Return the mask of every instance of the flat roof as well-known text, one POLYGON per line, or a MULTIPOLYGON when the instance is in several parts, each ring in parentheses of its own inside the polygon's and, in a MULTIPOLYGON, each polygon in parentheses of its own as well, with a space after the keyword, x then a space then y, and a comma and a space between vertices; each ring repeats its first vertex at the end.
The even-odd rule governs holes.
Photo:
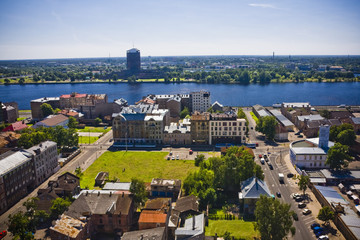
POLYGON ((269 110, 271 114, 277 118, 277 120, 281 122, 281 124, 285 126, 285 127, 294 126, 294 124, 288 119, 283 115, 281 113, 279 110, 273 109, 274 110, 269 110))
POLYGON ((308 119, 310 121, 318 120, 322 120, 324 119, 321 115, 317 114, 315 115, 307 115, 297 116, 298 120, 301 121, 305 121, 303 120, 308 119))
POLYGON ((310 103, 308 102, 283 102, 284 107, 302 108, 303 107, 311 107, 310 103))
POLYGON ((129 182, 118 182, 114 183, 110 182, 108 182, 104 185, 103 190, 124 190, 129 191, 130 189, 130 187, 131 183, 129 182))

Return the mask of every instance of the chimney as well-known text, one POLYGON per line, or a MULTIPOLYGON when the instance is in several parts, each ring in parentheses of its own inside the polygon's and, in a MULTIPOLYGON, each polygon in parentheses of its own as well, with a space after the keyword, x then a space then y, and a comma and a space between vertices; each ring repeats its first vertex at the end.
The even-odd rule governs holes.
POLYGON ((195 230, 195 217, 193 214, 192 221, 192 230, 195 230))

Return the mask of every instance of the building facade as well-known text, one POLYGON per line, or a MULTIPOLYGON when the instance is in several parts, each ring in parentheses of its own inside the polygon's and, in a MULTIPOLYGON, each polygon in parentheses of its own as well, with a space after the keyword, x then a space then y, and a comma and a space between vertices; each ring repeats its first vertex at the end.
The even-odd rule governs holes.
POLYGON ((210 113, 206 112, 202 113, 196 112, 191 116, 191 133, 192 143, 194 144, 198 144, 207 145, 209 142, 209 129, 210 113))
POLYGON ((177 124, 172 122, 169 126, 165 126, 164 130, 163 139, 163 144, 170 145, 191 145, 192 141, 191 140, 191 130, 190 132, 191 127, 187 125, 181 123, 177 124))
POLYGON ((53 109, 60 108, 60 98, 58 97, 44 97, 42 98, 41 98, 33 100, 30 102, 31 108, 32 119, 37 120, 39 120, 44 118, 43 114, 41 110, 41 105, 45 103, 46 103, 52 106, 53 109))
POLYGON ((236 113, 222 113, 220 114, 211 114, 210 120, 209 125, 210 123, 209 138, 209 143, 210 145, 218 143, 231 143, 240 144, 246 141, 245 133, 246 134, 246 119, 238 119, 236 113))
POLYGON ((141 65, 140 50, 135 48, 131 48, 133 49, 127 50, 127 70, 133 72, 139 72, 141 69, 141 65))
POLYGON ((35 186, 39 185, 56 172, 60 169, 58 162, 57 143, 52 141, 46 141, 39 144, 28 149, 26 150, 29 152, 33 155, 33 161, 35 172, 35 186))
POLYGON ((22 150, 17 152, 9 151, 0 156, 0 198, 0 213, 4 212, 9 208, 16 203, 28 193, 34 186, 34 180, 35 172, 33 162, 33 155, 26 151, 22 150))
POLYGON ((193 112, 197 111, 201 113, 202 112, 206 112, 211 106, 210 96, 210 92, 202 91, 198 92, 191 92, 190 95, 191 103, 191 107, 190 111, 193 112))

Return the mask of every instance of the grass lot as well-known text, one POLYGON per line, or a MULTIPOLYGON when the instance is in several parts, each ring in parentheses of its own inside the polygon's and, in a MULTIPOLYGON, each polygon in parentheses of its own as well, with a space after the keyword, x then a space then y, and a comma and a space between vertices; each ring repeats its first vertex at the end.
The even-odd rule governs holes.
POLYGON ((16 121, 21 121, 26 119, 26 117, 20 117, 16 119, 18 120, 16 121))
POLYGON ((78 132, 96 132, 105 133, 111 130, 111 127, 109 127, 105 129, 102 127, 86 127, 83 129, 78 129, 78 132))
POLYGON ((79 144, 89 144, 89 138, 90 140, 90 144, 96 142, 99 138, 100 137, 89 136, 91 137, 87 136, 79 136, 79 144))
POLYGON ((226 231, 230 232, 232 237, 233 236, 237 239, 254 239, 254 237, 259 237, 260 235, 258 232, 254 230, 253 222, 249 222, 241 220, 209 220, 209 225, 210 226, 206 227, 205 232, 206 236, 214 236, 216 232, 218 236, 223 236, 226 231))
POLYGON ((27 113, 31 113, 31 110, 19 110, 19 112, 27 113))
POLYGON ((258 120, 258 119, 255 114, 251 111, 250 114, 257 124, 258 120))
POLYGON ((194 161, 188 160, 166 160, 165 156, 169 153, 165 152, 131 152, 120 151, 116 152, 106 152, 99 158, 86 170, 85 170, 80 182, 82 188, 88 187, 91 188, 94 186, 94 180, 99 171, 109 171, 109 178, 112 179, 117 178, 121 181, 130 181, 133 176, 146 182, 151 182, 152 178, 167 178, 184 180, 188 173, 199 167, 194 167, 194 161), (124 167, 125 171, 123 172, 124 167))

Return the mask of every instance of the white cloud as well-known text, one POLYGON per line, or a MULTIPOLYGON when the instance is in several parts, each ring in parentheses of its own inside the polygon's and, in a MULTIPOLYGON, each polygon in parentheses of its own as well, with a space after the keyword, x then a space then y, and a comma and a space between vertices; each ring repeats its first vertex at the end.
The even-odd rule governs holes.
POLYGON ((249 6, 254 7, 269 8, 277 9, 276 8, 274 5, 270 4, 258 4, 254 3, 252 4, 248 4, 249 6))

